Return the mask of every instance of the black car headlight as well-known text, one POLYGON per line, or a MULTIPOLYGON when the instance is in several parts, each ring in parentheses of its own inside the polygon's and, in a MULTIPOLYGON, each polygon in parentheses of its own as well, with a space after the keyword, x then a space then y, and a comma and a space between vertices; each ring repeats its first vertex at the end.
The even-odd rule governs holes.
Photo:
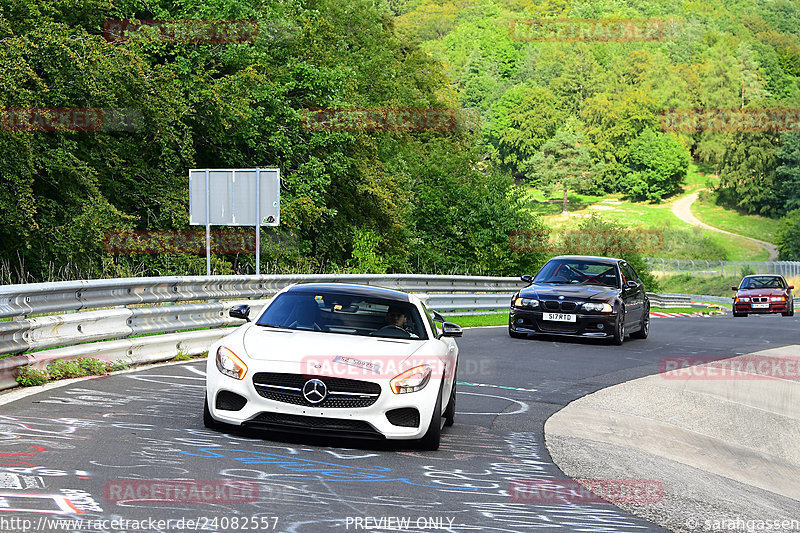
POLYGON ((539 300, 533 299, 518 297, 514 302, 514 307, 518 307, 539 308, 539 300))
POLYGON ((610 304, 606 303, 601 303, 590 302, 582 304, 582 308, 587 311, 592 312, 609 313, 613 312, 613 308, 610 304))

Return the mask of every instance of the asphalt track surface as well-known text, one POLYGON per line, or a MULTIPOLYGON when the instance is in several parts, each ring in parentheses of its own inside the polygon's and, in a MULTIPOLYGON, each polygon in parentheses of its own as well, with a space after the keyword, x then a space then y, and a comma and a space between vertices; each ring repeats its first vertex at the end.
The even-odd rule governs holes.
POLYGON ((97 379, 83 380, 28 396, 0 407, 0 531, 235 531, 333 532, 344 531, 404 531, 503 532, 535 530, 581 532, 666 531, 607 503, 518 501, 508 494, 512 483, 529 480, 564 480, 564 474, 551 462, 543 441, 543 424, 548 417, 573 400, 604 387, 658 372, 660 360, 673 356, 710 356, 722 358, 797 343, 799 318, 768 316, 732 319, 730 315, 710 318, 655 318, 649 340, 627 340, 621 348, 592 341, 553 339, 522 340, 509 338, 504 328, 469 328, 459 343, 461 350, 456 424, 444 431, 441 449, 426 453, 399 445, 367 446, 352 442, 206 430, 201 422, 205 360, 157 367, 97 379), (160 501, 165 495, 140 492, 153 480, 244 481, 241 491, 200 496, 197 501, 160 501), (57 522, 77 518, 83 522, 57 522))

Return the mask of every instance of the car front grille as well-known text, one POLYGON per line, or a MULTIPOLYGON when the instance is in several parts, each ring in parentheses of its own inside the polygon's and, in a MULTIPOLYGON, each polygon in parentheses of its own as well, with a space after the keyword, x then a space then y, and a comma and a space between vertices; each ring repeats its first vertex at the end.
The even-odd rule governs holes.
POLYGON ((568 301, 546 300, 543 303, 544 309, 548 311, 575 311, 579 305, 576 302, 568 301))
POLYGON ((752 300, 750 301, 757 303, 764 303, 769 302, 769 297, 754 297, 750 299, 752 300))
POLYGON ((362 408, 371 406, 378 400, 382 388, 376 383, 358 380, 320 376, 306 376, 298 374, 268 373, 255 373, 253 380, 255 388, 259 395, 268 399, 285 403, 323 408, 362 408), (310 379, 317 379, 323 382, 327 389, 327 395, 323 401, 313 404, 304 397, 302 390, 304 385, 310 379))
POLYGON ((242 426, 258 429, 288 431, 315 435, 325 433, 336 436, 363 438, 379 440, 386 438, 367 422, 356 420, 286 414, 263 412, 246 422, 242 426))

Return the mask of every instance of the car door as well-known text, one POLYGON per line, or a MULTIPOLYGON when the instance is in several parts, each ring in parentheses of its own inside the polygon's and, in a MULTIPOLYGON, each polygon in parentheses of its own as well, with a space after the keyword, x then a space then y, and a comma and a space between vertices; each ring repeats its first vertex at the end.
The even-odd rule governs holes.
POLYGON ((626 325, 636 324, 641 321, 644 308, 644 289, 642 283, 633 269, 626 261, 620 261, 620 268, 622 275, 622 298, 626 308, 626 325), (629 286, 628 282, 635 282, 635 286, 629 286))

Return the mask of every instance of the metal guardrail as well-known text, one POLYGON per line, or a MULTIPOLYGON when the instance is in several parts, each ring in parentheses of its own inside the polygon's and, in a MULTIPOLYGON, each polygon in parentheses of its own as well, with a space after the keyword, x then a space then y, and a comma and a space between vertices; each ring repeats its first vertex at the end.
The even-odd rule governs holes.
MULTIPOLYGON (((140 363, 170 359, 180 352, 191 355, 203 353, 211 343, 227 334, 226 326, 238 325, 242 321, 228 317, 228 311, 234 304, 249 303, 255 316, 274 294, 289 284, 307 282, 344 282, 392 288, 419 295, 431 309, 452 315, 481 313, 508 309, 513 293, 526 285, 519 278, 433 275, 350 275, 328 274, 322 275, 235 276, 138 278, 12 285, 0 287, 0 318, 10 319, 0 323, 0 354, 19 354, 0 360, 0 389, 14 387, 18 368, 28 365, 43 368, 52 360, 87 357, 131 363, 140 363)), ((686 295, 652 295, 653 305, 679 307, 687 305, 690 300, 686 295)))
POLYGON ((23 366, 45 367, 52 360, 87 357, 132 363, 140 363, 170 359, 180 352, 192 355, 204 352, 210 344, 228 333, 223 327, 241 324, 240 320, 229 318, 228 311, 234 305, 247 302, 256 315, 276 292, 290 284, 308 282, 343 282, 385 287, 420 294, 431 308, 445 312, 479 312, 489 309, 506 308, 514 291, 526 284, 517 278, 431 275, 350 275, 328 274, 323 275, 211 276, 113 279, 0 286, 0 318, 9 319, 0 323, 0 354, 20 354, 0 360, 0 389, 14 387, 18 369, 23 366))
POLYGON ((743 276, 747 273, 764 274, 779 274, 785 277, 800 277, 800 261, 769 261, 765 262, 743 261, 690 260, 682 259, 646 258, 646 260, 652 272, 665 275, 684 274, 707 277, 722 276, 736 277, 743 276))

